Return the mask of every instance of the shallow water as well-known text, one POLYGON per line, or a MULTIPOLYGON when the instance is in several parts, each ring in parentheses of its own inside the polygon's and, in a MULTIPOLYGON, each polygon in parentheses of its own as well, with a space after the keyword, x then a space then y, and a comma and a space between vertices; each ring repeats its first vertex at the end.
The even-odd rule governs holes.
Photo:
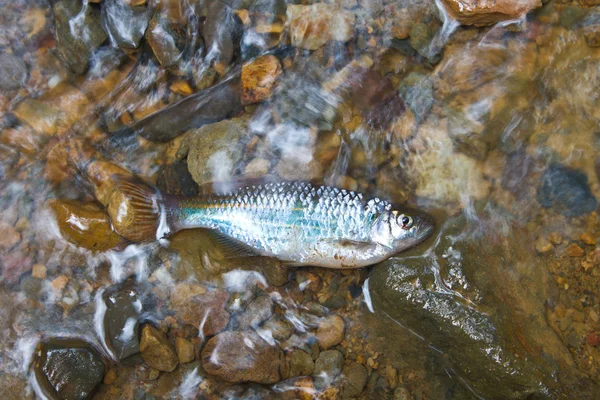
POLYGON ((489 2, 501 12, 480 14, 475 27, 468 7, 452 12, 452 1, 341 1, 325 3, 248 0, 234 2, 101 0, 97 1, 3 1, 0 22, 0 280, 0 384, 8 398, 272 398, 509 399, 600 398, 600 220, 597 215, 600 186, 600 5, 595 1, 535 3, 489 2), (234 188, 239 180, 301 180, 319 182, 417 208, 435 216, 436 231, 425 243, 371 267, 352 270, 292 268, 267 257, 232 258, 214 237, 201 230, 188 230, 154 243, 132 243, 113 231, 130 216, 126 208, 119 210, 114 175, 136 175, 169 193, 188 196, 234 188))

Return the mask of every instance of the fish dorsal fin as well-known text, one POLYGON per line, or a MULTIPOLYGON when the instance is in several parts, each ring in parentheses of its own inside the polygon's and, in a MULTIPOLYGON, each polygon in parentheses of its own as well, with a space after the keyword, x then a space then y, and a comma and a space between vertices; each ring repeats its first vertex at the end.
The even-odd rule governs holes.
POLYGON ((215 230, 209 230, 208 233, 211 239, 218 247, 219 252, 222 253, 224 259, 263 256, 254 249, 244 243, 226 236, 215 230))

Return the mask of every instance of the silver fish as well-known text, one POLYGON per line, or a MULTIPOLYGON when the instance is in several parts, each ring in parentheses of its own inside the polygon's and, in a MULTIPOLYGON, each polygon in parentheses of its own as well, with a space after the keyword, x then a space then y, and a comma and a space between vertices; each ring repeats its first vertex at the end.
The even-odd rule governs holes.
POLYGON ((118 204, 109 206, 109 213, 115 231, 130 240, 138 242, 161 239, 183 229, 202 228, 213 230, 230 245, 230 250, 240 256, 253 254, 274 257, 290 265, 299 266, 306 265, 333 268, 359 268, 380 262, 397 253, 417 245, 432 234, 434 227, 433 220, 424 213, 393 207, 389 202, 376 198, 366 199, 361 193, 325 186, 318 186, 305 182, 285 182, 250 185, 220 196, 216 194, 191 198, 168 195, 149 185, 132 180, 121 180, 118 186, 122 194, 118 204))

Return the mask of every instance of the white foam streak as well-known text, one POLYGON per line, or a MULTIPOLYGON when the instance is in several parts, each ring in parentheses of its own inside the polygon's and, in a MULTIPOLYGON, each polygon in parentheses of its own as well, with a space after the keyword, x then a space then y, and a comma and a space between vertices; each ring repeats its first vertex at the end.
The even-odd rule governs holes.
POLYGON ((370 278, 367 278, 364 283, 363 285, 362 292, 363 290, 364 301, 367 306, 367 307, 371 313, 375 312, 373 306, 369 289, 369 282, 370 278))

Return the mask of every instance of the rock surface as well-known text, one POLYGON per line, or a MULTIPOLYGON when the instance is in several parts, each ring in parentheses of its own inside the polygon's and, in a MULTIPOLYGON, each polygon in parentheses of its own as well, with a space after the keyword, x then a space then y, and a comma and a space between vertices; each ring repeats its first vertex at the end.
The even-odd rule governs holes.
POLYGON ((134 282, 132 281, 127 281, 108 288, 103 295, 103 300, 106 306, 106 310, 104 318, 105 337, 114 354, 118 360, 123 360, 134 354, 138 354, 140 350, 139 335, 139 319, 142 312, 142 304, 134 282))
POLYGON ((55 200, 50 203, 50 207, 54 213, 62 236, 68 241, 76 245, 95 251, 105 251, 116 247, 123 239, 111 229, 111 225, 108 216, 104 210, 92 203, 82 203, 73 201, 61 200, 55 200))
POLYGON ((444 0, 447 9, 451 16, 457 19, 461 24, 478 26, 487 25, 506 20, 516 19, 526 14, 534 9, 542 6, 541 0, 528 0, 524 1, 510 0, 485 0, 481 1, 471 0, 444 0))
POLYGON ((163 334, 155 328, 150 325, 145 325, 142 329, 142 334, 140 344, 140 348, 144 361, 151 367, 161 371, 165 371, 169 372, 174 370, 178 364, 178 357, 172 346, 167 340, 163 334))
POLYGON ((226 331, 217 335, 209 340, 202 352, 201 357, 204 370, 208 373, 230 382, 253 382, 265 384, 277 383, 281 379, 280 368, 284 356, 279 346, 271 346, 252 331, 238 332, 226 331))
POLYGON ((14 90, 18 89, 24 85, 27 74, 27 68, 24 61, 20 58, 12 54, 5 52, 0 55, 0 89, 5 90, 14 90))
POLYGON ((583 172, 572 169, 559 164, 553 164, 544 173, 537 193, 539 202, 542 206, 555 208, 558 212, 570 217, 587 214, 595 210, 598 205, 597 201, 590 189, 587 176, 583 172))
POLYGON ((189 286, 182 284, 177 286, 171 295, 171 306, 183 323, 191 325, 200 329, 201 334, 205 336, 211 336, 223 330, 227 326, 230 314, 226 311, 225 306, 229 296, 225 290, 219 289, 208 291, 199 285, 189 286), (181 293, 182 289, 187 292, 181 293))
POLYGON ((340 316, 335 315, 329 316, 320 321, 316 333, 316 337, 322 349, 326 350, 338 344, 343 340, 345 327, 344 320, 340 316))
POLYGON ((342 354, 336 350, 327 350, 320 353, 315 363, 315 368, 313 374, 315 385, 318 388, 323 389, 329 385, 341 374, 344 361, 342 354))
POLYGON ((78 340, 53 340, 40 345, 39 357, 34 360, 35 373, 42 388, 54 397, 69 400, 88 398, 103 378, 105 370, 105 364, 97 352, 86 343, 78 340))
POLYGON ((228 181, 233 176, 236 168, 242 157, 243 151, 243 141, 246 136, 246 125, 241 119, 232 119, 204 126, 190 133, 188 139, 189 148, 188 161, 188 167, 193 179, 199 186, 211 182, 228 181))
POLYGON ((103 29, 101 22, 100 9, 94 6, 86 4, 85 8, 82 11, 82 2, 75 0, 63 0, 54 4, 53 8, 56 27, 56 38, 59 51, 66 65, 75 73, 81 75, 87 70, 90 58, 94 50, 107 40, 108 36, 103 29))
POLYGON ((352 37, 355 17, 353 13, 336 7, 333 5, 322 3, 317 3, 310 5, 288 5, 286 16, 290 32, 291 42, 293 46, 299 47, 310 50, 315 50, 321 47, 330 41, 348 42, 352 37))
POLYGON ((276 80, 282 73, 282 69, 281 64, 275 56, 271 55, 267 55, 258 57, 251 62, 243 65, 241 74, 242 84, 242 104, 246 105, 265 101, 271 97, 272 88, 276 80))

